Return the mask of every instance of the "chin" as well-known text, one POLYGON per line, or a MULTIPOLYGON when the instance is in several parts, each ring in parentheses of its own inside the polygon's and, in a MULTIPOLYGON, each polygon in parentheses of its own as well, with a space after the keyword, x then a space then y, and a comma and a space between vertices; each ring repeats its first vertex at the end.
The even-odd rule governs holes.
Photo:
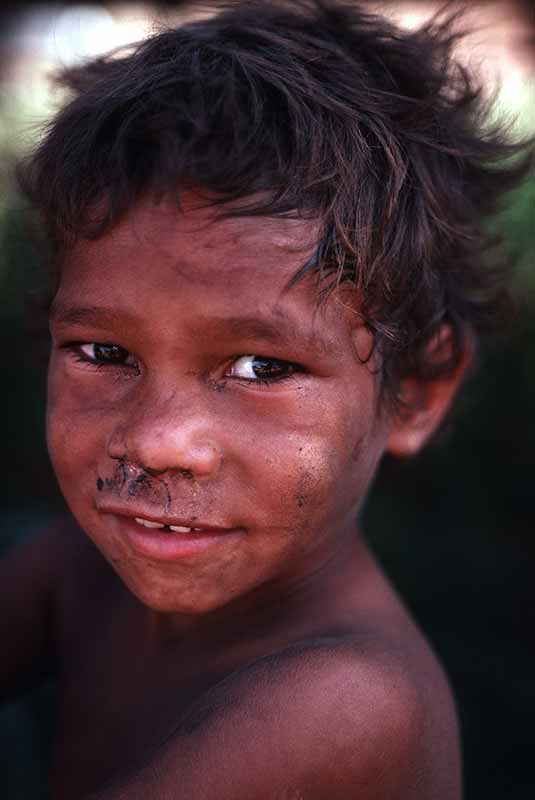
POLYGON ((126 586, 137 599, 145 606, 153 611, 164 614, 175 614, 187 616, 201 616, 215 610, 228 602, 227 598, 211 596, 205 593, 194 592, 190 594, 185 590, 181 592, 179 587, 175 584, 170 591, 169 585, 164 587, 129 577, 119 575, 126 586))

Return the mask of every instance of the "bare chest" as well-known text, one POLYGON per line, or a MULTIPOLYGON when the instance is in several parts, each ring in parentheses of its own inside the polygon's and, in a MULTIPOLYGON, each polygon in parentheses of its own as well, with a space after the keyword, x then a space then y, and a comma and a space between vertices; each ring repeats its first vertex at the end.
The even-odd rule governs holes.
POLYGON ((62 647, 62 674, 60 684, 60 706, 51 778, 55 799, 81 797, 120 775, 141 767, 159 745, 172 733, 191 707, 208 688, 223 677, 218 668, 217 655, 209 665, 208 659, 194 659, 176 644, 165 650, 155 648, 153 639, 140 618, 123 605, 119 596, 108 609, 105 601, 93 606, 90 614, 78 609, 75 625, 68 625, 62 647))

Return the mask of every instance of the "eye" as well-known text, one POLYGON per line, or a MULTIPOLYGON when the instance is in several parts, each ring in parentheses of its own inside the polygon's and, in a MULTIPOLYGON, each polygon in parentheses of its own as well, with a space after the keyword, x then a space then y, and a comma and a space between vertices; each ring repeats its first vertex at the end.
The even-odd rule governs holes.
POLYGON ((78 343, 70 345, 80 361, 88 362, 97 366, 105 366, 122 365, 130 367, 137 367, 137 362, 133 355, 123 348, 117 345, 108 343, 78 343))
POLYGON ((279 381, 289 378, 296 372, 297 366, 289 362, 281 360, 252 355, 238 357, 231 366, 227 374, 230 377, 235 377, 245 380, 265 383, 279 381))

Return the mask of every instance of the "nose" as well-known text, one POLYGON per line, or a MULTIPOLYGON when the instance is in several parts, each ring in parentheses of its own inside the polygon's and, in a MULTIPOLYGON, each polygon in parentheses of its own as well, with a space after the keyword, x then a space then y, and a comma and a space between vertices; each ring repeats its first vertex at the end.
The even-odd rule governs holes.
POLYGON ((130 413, 127 419, 115 427, 108 443, 108 455, 115 459, 125 459, 152 474, 162 474, 168 472, 180 473, 198 479, 216 476, 222 462, 222 452, 211 416, 194 398, 178 400, 175 391, 167 401, 147 401, 130 413))

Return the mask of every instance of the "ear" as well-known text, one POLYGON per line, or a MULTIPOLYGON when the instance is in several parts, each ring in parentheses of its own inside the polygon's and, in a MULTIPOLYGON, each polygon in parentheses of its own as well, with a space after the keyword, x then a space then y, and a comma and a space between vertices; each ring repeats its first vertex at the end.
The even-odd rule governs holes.
MULTIPOLYGON (((472 343, 468 343, 461 359, 455 370, 446 376, 435 379, 425 380, 419 377, 408 376, 401 380, 400 395, 404 407, 394 420, 385 448, 386 452, 399 457, 406 457, 416 454, 437 430, 451 405, 468 368, 473 360, 474 348, 472 343)), ((437 363, 448 358, 452 351, 452 334, 450 326, 444 325, 428 346, 428 357, 437 363)))

